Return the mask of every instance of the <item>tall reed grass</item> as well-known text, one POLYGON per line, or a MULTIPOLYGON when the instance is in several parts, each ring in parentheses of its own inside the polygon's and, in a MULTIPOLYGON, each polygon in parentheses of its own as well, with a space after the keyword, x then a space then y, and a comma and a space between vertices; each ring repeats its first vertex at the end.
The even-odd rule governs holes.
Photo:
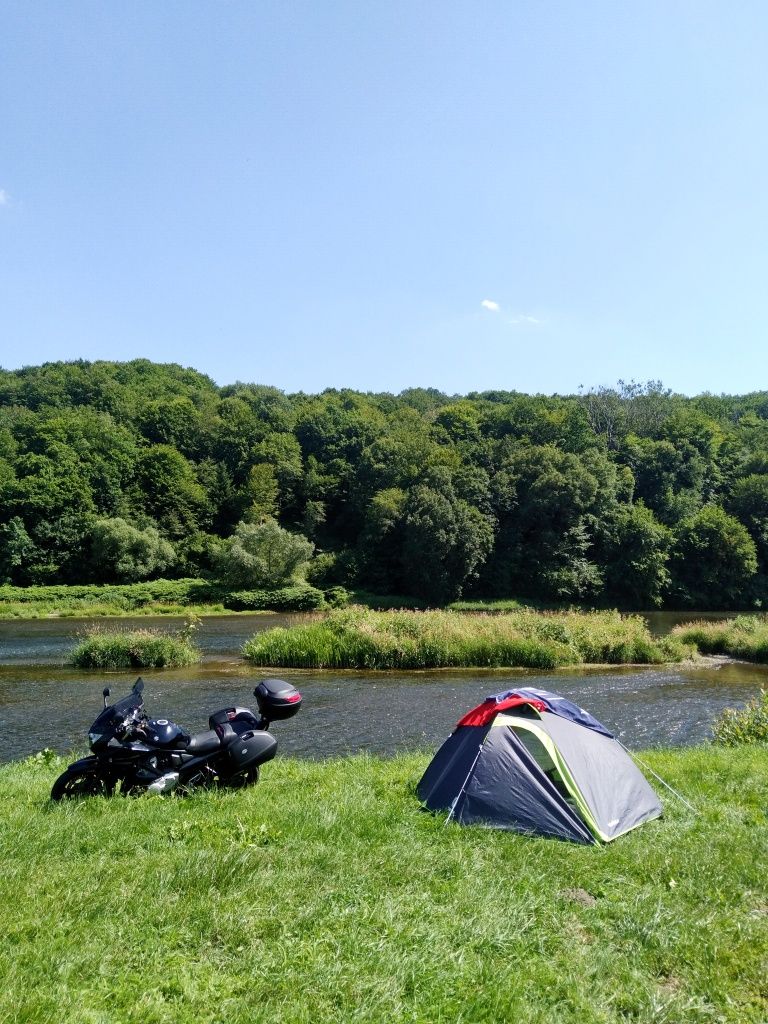
POLYGON ((672 630, 672 638, 687 644, 694 644, 702 654, 722 654, 760 663, 768 663, 768 616, 764 615, 740 615, 734 618, 720 621, 696 621, 679 625, 672 630))
POLYGON ((256 665, 280 667, 390 669, 423 669, 449 667, 526 667, 548 669, 585 663, 659 663, 681 660, 693 652, 679 640, 651 638, 646 623, 640 616, 623 616, 616 612, 578 612, 544 613, 525 610, 506 614, 478 615, 444 611, 422 611, 376 612, 357 607, 330 613, 321 619, 291 628, 277 628, 254 635, 243 647, 244 656, 256 665))
POLYGON ((768 691, 763 691, 741 708, 727 708, 713 726, 713 739, 715 743, 726 746, 739 746, 753 743, 768 744, 768 691))
POLYGON ((132 668, 170 668, 185 667, 200 661, 200 653, 193 645, 187 630, 174 634, 168 634, 155 629, 145 629, 125 631, 108 631, 98 628, 89 631, 70 653, 70 661, 73 666, 81 668, 109 669, 132 668))

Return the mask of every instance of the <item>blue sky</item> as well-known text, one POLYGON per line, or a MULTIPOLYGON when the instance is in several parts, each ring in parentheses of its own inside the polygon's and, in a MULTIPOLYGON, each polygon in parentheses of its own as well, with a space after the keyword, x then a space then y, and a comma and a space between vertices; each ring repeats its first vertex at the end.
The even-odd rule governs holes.
POLYGON ((0 365, 8 368, 55 359, 145 357, 195 366, 221 383, 244 379, 312 393, 332 386, 386 391, 428 385, 450 392, 497 388, 549 393, 629 379, 657 379, 683 393, 768 389, 768 4, 680 0, 636 2, 423 2, 114 0, 9 0, 0 12, 0 365))

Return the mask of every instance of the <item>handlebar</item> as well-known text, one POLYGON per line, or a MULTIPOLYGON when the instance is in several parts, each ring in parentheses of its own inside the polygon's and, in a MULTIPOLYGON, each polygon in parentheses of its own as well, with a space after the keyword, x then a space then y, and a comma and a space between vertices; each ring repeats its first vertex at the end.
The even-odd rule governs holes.
POLYGON ((121 726, 121 739, 128 739, 137 731, 141 723, 148 720, 143 706, 135 708, 126 715, 121 726))

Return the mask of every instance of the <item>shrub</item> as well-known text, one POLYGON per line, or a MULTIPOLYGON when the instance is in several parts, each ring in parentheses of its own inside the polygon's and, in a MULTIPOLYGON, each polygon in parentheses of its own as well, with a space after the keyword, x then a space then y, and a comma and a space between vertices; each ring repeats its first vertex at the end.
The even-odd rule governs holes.
POLYGON ((307 581, 314 586, 321 588, 329 587, 340 583, 338 568, 338 556, 331 552, 323 552, 315 556, 308 565, 306 575, 307 581))
POLYGON ((350 592, 345 588, 341 586, 333 586, 324 591, 325 601, 328 607, 335 608, 345 607, 349 604, 351 597, 350 592))
POLYGON ((312 611, 324 608, 326 604, 323 592, 311 586, 298 584, 291 587, 286 587, 273 590, 256 590, 231 592, 223 596, 223 602, 226 607, 234 611, 312 611))
POLYGON ((742 709, 726 708, 713 727, 713 742, 726 746, 734 746, 752 743, 768 743, 768 691, 761 691, 760 695, 747 703, 742 709))
POLYGON ((259 524, 240 523, 216 556, 215 565, 219 576, 226 584, 234 589, 246 589, 255 588, 274 589, 288 584, 301 566, 308 562, 315 546, 304 537, 281 528, 275 520, 268 520, 259 524))
POLYGON ((120 518, 97 520, 92 528, 90 560, 92 564, 93 578, 121 582, 135 582, 163 572, 174 564, 176 557, 172 545, 160 535, 155 527, 150 526, 142 530, 120 518))

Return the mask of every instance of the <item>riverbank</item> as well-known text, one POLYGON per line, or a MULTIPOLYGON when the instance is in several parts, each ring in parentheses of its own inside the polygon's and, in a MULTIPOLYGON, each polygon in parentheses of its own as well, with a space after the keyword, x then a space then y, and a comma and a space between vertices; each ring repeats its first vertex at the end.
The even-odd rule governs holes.
POLYGON ((187 615, 210 616, 238 613, 313 611, 331 606, 335 600, 334 588, 326 594, 322 591, 303 583, 269 591, 232 591, 202 579, 180 579, 120 585, 66 585, 15 587, 8 585, 0 586, 0 620, 66 617, 109 618, 134 617, 138 615, 178 617, 187 615))
MULTIPOLYGON (((323 592, 304 584, 269 592, 232 592, 203 579, 168 580, 162 580, 133 584, 95 584, 16 587, 8 585, 0 586, 0 620, 68 617, 73 618, 87 617, 122 618, 138 616, 178 617, 190 614, 205 616, 320 610, 346 599, 339 587, 323 592)), ((381 595, 358 589, 348 596, 357 604, 376 610, 425 610, 427 602, 405 595, 381 595)), ((451 603, 448 608, 459 611, 503 612, 544 606, 517 599, 489 599, 451 603)))
POLYGON ((652 637, 644 620, 638 616, 623 616, 616 612, 535 612, 527 610, 490 615, 444 611, 423 611, 375 612, 358 607, 332 612, 320 619, 286 629, 278 628, 257 633, 243 648, 244 657, 257 666, 307 668, 417 669, 459 667, 522 667, 548 669, 585 664, 657 664, 681 661, 692 656, 694 648, 670 637, 652 637))
POLYGON ((665 816, 600 849, 455 826, 420 811, 412 790, 429 756, 401 756, 389 761, 365 756, 320 763, 280 759, 268 765, 254 790, 191 797, 96 800, 52 808, 46 796, 64 761, 41 758, 0 768, 0 846, 4 867, 0 922, 11 953, 0 961, 0 1019, 79 1024, 84 1020, 119 1021, 123 1024, 349 1021, 430 1022, 513 1020, 567 1024, 717 1020, 734 1024, 760 1024, 767 1014, 764 965, 768 904, 762 865, 768 778, 768 756, 764 750, 700 748, 646 753, 642 758, 697 805, 698 816, 665 795, 665 816))

